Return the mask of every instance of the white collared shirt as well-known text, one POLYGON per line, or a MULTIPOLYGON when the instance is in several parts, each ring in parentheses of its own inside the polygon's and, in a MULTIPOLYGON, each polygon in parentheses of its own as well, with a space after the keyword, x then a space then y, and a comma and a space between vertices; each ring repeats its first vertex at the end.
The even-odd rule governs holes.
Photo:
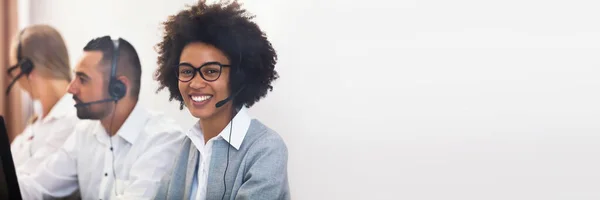
POLYGON ((205 145, 204 141, 204 137, 200 127, 199 122, 188 131, 187 135, 198 150, 199 151, 199 155, 196 173, 195 173, 192 185, 192 190, 190 200, 206 200, 207 185, 207 181, 210 164, 213 143, 217 138, 221 137, 237 150, 239 149, 248 130, 252 119, 249 115, 246 108, 243 106, 233 119, 233 127, 231 122, 215 137, 211 138, 205 145), (231 141, 229 140, 230 132, 231 127, 231 141))
POLYGON ((174 121, 160 114, 148 112, 138 103, 115 136, 109 137, 99 120, 82 120, 77 126, 75 131, 58 151, 49 158, 38 171, 30 176, 19 177, 19 182, 23 199, 46 199, 67 196, 79 188, 82 199, 98 200, 117 199, 152 199, 156 192, 161 178, 170 172, 177 153, 180 150, 184 135, 174 121))
POLYGON ((28 125, 22 133, 15 138, 11 145, 11 151, 17 174, 29 174, 35 172, 36 169, 48 156, 57 151, 72 132, 78 120, 76 113, 75 103, 70 94, 66 94, 57 102, 43 118, 39 118, 33 123, 28 125))

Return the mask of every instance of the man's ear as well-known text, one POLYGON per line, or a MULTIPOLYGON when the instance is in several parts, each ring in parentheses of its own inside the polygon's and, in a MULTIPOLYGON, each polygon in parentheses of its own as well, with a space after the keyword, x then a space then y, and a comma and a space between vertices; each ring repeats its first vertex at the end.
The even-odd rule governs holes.
POLYGON ((131 85, 131 83, 127 77, 125 76, 119 76, 118 75, 117 80, 119 80, 124 84, 126 88, 126 92, 125 95, 127 96, 129 93, 131 85))

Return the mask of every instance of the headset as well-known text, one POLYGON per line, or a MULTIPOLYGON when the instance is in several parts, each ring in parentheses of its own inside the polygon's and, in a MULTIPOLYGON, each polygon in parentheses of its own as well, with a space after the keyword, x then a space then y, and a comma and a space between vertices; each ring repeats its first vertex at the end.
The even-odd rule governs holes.
POLYGON ((21 45, 22 36, 26 29, 23 29, 19 34, 18 38, 17 55, 17 64, 16 64, 12 66, 8 69, 9 72, 17 68, 18 66, 20 69, 20 73, 15 77, 13 79, 8 86, 6 91, 6 95, 8 95, 12 87, 21 76, 25 75, 29 75, 32 71, 34 67, 34 65, 32 61, 27 57, 23 57, 22 52, 22 43, 21 45))
POLYGON ((116 40, 113 40, 114 45, 112 61, 111 66, 111 72, 108 91, 110 96, 112 97, 114 101, 117 101, 124 97, 126 93, 127 89, 125 85, 122 81, 118 80, 116 76, 116 69, 118 61, 119 53, 119 42, 120 38, 116 40))
MULTIPOLYGON (((24 75, 27 77, 33 71, 34 65, 31 59, 22 55, 22 36, 27 28, 24 28, 24 29, 20 31, 18 38, 17 52, 17 64, 11 66, 8 70, 9 73, 18 67, 20 68, 20 73, 16 76, 12 80, 7 88, 6 93, 7 96, 12 88, 18 79, 19 79, 24 75)), ((35 127, 31 126, 31 132, 32 134, 31 139, 36 136, 35 135, 34 128, 35 127)), ((29 146, 29 156, 33 156, 32 147, 33 146, 29 146)), ((31 110, 35 110, 33 108, 33 101, 31 105, 32 106, 31 110)), ((30 84, 32 88, 34 86, 30 84)), ((36 119, 39 120, 41 119, 36 119)))
MULTIPOLYGON (((235 98, 237 96, 245 89, 246 85, 245 86, 246 80, 246 75, 240 66, 242 65, 242 52, 241 43, 238 41, 239 60, 238 61, 237 68, 235 69, 233 77, 240 80, 239 83, 241 85, 239 89, 227 98, 216 103, 215 106, 217 108, 221 107, 227 103, 228 101, 232 101, 232 104, 234 104, 235 98)), ((224 189, 221 200, 224 200, 227 190, 226 177, 229 164, 230 157, 230 153, 231 145, 227 145, 227 155, 226 164, 223 175, 223 181, 224 189)), ((233 120, 235 116, 237 109, 236 107, 233 107, 231 112, 230 127, 228 138, 229 143, 231 143, 231 137, 233 124, 233 120)))
MULTIPOLYGON (((110 77, 108 87, 109 98, 101 100, 91 102, 87 102, 77 103, 75 107, 89 106, 89 105, 108 102, 114 102, 115 104, 108 131, 112 131, 112 126, 114 119, 114 110, 116 110, 117 102, 125 96, 127 91, 127 87, 122 81, 118 80, 116 74, 119 55, 119 41, 121 38, 116 39, 118 40, 112 40, 113 44, 113 48, 112 55, 110 77)), ((116 173, 114 165, 115 158, 115 154, 113 150, 112 138, 109 138, 110 145, 110 149, 112 156, 112 167, 114 182, 115 196, 118 196, 117 189, 117 182, 116 173)))
MULTIPOLYGON (((116 68, 118 63, 119 51, 119 42, 120 38, 116 39, 118 40, 113 40, 114 47, 111 65, 111 71, 108 90, 110 98, 110 100, 115 102, 113 109, 113 114, 110 124, 109 132, 112 130, 112 124, 114 120, 114 114, 115 116, 114 110, 116 110, 116 102, 125 96, 127 89, 125 85, 122 81, 118 80, 116 76, 116 68)), ((115 154, 113 150, 112 138, 109 138, 110 145, 110 149, 112 156, 112 167, 114 182, 115 196, 118 196, 117 189, 117 181, 115 169, 114 165, 115 159, 115 154)))

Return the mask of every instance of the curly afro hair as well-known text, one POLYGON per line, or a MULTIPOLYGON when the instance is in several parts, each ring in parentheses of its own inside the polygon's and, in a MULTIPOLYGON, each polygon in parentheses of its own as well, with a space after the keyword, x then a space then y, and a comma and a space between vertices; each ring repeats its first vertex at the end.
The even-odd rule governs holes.
POLYGON ((164 29, 164 35, 161 42, 156 47, 159 55, 157 63, 158 67, 154 75, 159 84, 158 92, 167 87, 170 93, 169 101, 176 100, 180 101, 180 109, 183 109, 184 103, 178 87, 178 79, 175 73, 183 48, 188 44, 194 42, 200 42, 212 45, 223 52, 227 56, 231 63, 229 87, 230 91, 239 91, 238 95, 233 100, 234 109, 243 106, 250 107, 257 102, 273 89, 271 83, 279 77, 274 68, 277 60, 277 55, 271 44, 256 23, 250 21, 255 17, 242 8, 237 2, 221 2, 209 5, 202 0, 195 5, 191 6, 170 17, 163 23, 164 29), (239 92, 243 85, 244 89, 239 92))

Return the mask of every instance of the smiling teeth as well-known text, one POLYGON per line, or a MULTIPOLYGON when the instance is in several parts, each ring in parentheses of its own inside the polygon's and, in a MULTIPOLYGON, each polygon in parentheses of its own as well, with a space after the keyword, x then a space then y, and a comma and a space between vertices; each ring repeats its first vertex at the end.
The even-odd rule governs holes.
POLYGON ((191 96, 191 99, 196 102, 201 102, 207 100, 211 98, 211 96, 207 96, 209 95, 205 96, 191 96))

